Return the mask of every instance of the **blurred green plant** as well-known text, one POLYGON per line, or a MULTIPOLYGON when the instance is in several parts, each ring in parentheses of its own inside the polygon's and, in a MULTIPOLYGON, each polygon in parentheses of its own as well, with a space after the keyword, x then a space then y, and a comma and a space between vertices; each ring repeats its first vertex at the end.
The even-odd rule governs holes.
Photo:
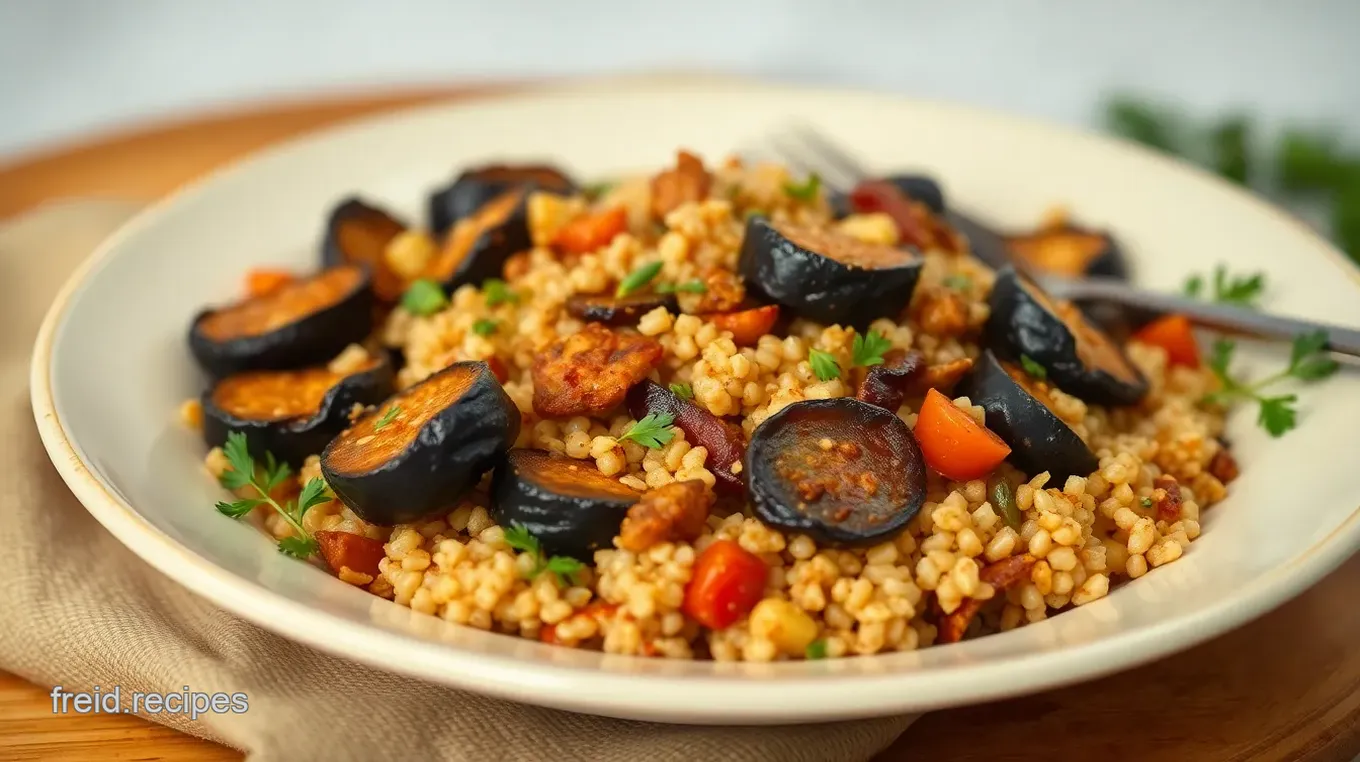
POLYGON ((1360 152, 1349 150, 1337 132, 1317 129, 1287 128, 1281 132, 1264 167, 1254 159, 1252 122, 1246 114, 1230 114, 1200 125, 1168 106, 1131 96, 1120 96, 1110 99, 1104 106, 1104 124, 1109 131, 1154 149, 1197 163, 1236 183, 1274 197, 1287 204, 1306 198, 1322 198, 1330 204, 1330 235, 1353 260, 1360 264, 1360 152))

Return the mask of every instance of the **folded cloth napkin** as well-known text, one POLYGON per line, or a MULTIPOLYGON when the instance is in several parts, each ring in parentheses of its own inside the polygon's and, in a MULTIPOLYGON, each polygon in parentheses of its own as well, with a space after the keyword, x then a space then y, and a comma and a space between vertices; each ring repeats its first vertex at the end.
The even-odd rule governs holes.
POLYGON ((122 692, 246 692, 250 710, 244 714, 152 715, 154 721, 243 750, 251 760, 522 760, 816 760, 869 759, 911 724, 911 717, 780 727, 696 727, 615 720, 507 702, 380 672, 275 636, 214 607, 151 568, 119 544, 78 503, 51 466, 33 425, 27 383, 31 344, 44 311, 65 277, 96 243, 134 211, 127 203, 83 201, 49 206, 0 227, 0 273, 8 285, 0 305, 0 475, 0 546, 6 550, 9 573, 0 601, 0 667, 42 685, 63 685, 68 690, 120 687, 122 692))

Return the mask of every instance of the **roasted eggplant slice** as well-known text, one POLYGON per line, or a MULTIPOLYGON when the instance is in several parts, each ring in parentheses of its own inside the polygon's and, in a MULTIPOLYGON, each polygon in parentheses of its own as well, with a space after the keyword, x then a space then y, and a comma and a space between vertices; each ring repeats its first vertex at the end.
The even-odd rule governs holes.
POLYGON ((1148 382, 1114 341, 1093 324, 1073 304, 1052 300, 1035 284, 1008 266, 997 274, 989 302, 991 311, 984 330, 984 344, 1006 362, 1020 362, 1023 356, 1044 368, 1047 379, 1063 390, 1090 402, 1109 405, 1127 405, 1137 403, 1147 391, 1148 382))
POLYGON ((529 186, 546 191, 569 195, 577 189, 573 180, 560 170, 550 166, 530 164, 520 165, 495 164, 472 168, 460 174, 451 184, 432 193, 427 203, 431 230, 436 236, 442 235, 460 220, 473 214, 484 205, 507 190, 521 186, 529 186))
POLYGON ((452 508, 506 452, 519 434, 521 415, 485 362, 458 362, 394 396, 360 418, 327 445, 320 459, 323 477, 339 498, 366 522, 384 525, 411 522, 452 508))
POLYGON ((1010 257, 1024 269, 1070 277, 1093 275, 1124 278, 1127 272, 1123 255, 1115 241, 1108 233, 1079 227, 1066 223, 1043 227, 1029 234, 1005 236, 1004 242, 1010 257))
POLYGON ((631 506, 641 498, 642 494, 599 471, 590 463, 538 450, 513 449, 497 469, 492 482, 493 517, 501 526, 522 525, 539 540, 546 554, 570 556, 591 564, 595 550, 609 548, 631 506))
POLYGON ((322 249, 322 266, 329 267, 345 264, 357 264, 367 266, 373 277, 373 289, 379 301, 390 304, 399 300, 405 288, 403 280, 386 265, 385 250, 391 241, 406 230, 406 225, 386 212, 357 198, 348 198, 337 205, 328 218, 322 249))
POLYGON ((918 445, 910 430, 894 413, 852 398, 801 401, 788 405, 762 423, 754 433, 745 460, 750 493, 757 516, 766 523, 789 531, 802 532, 823 543, 853 545, 874 543, 901 530, 918 512, 926 493, 926 466, 918 445))
POLYGON ((745 438, 740 428, 715 416, 696 404, 680 397, 655 382, 645 380, 630 388, 626 398, 628 410, 639 421, 648 414, 671 415, 674 422, 686 435, 686 441, 692 445, 705 447, 709 454, 708 464, 719 488, 731 494, 739 494, 745 491, 744 467, 740 467, 746 448, 745 438))
POLYGON ((588 295, 580 294, 570 297, 566 303, 566 311, 575 318, 588 322, 597 322, 613 326, 636 326, 642 316, 659 307, 663 307, 673 314, 680 312, 675 294, 660 294, 653 292, 642 292, 620 297, 608 295, 588 295))
POLYGON ((200 366, 211 376, 220 377, 246 370, 299 368, 325 363, 350 344, 363 341, 373 327, 373 296, 368 269, 358 265, 340 265, 311 277, 293 282, 269 294, 200 313, 192 322, 188 339, 191 351, 200 366))
POLYGON ((448 293, 465 284, 481 284, 484 280, 501 276, 506 260, 516 253, 532 248, 532 242, 527 222, 527 188, 511 188, 495 197, 470 216, 460 221, 448 234, 439 253, 431 264, 428 276, 441 284, 448 293))
POLYGON ((971 402, 985 409, 987 427, 1011 447, 1010 462, 1029 476, 1048 471, 1052 477, 1051 481, 1060 484, 1069 475, 1085 476, 1098 469, 1098 461, 1090 449, 1074 431, 1042 402, 1046 395, 1024 371, 1014 365, 1001 362, 991 351, 984 351, 970 374, 955 389, 954 394, 968 397, 971 402))
POLYGON ((248 371, 224 378, 202 395, 203 436, 209 447, 225 444, 229 433, 244 433, 251 451, 257 453, 270 452, 279 460, 298 467, 307 456, 320 453, 330 441, 349 425, 351 412, 356 404, 365 406, 379 402, 392 394, 392 371, 385 362, 371 361, 356 372, 346 375, 334 373, 323 367, 280 371, 248 371))
POLYGON ((748 220, 740 256, 740 269, 748 289, 762 292, 769 300, 788 306, 796 315, 827 324, 839 323, 861 328, 876 318, 898 316, 910 301, 924 261, 910 252, 890 246, 870 244, 837 232, 788 223, 775 224, 762 217, 754 216, 748 220))
POLYGON ((925 205, 936 215, 943 215, 946 211, 945 197, 941 187, 931 176, 915 174, 899 174, 890 176, 886 179, 894 185, 905 195, 925 205))

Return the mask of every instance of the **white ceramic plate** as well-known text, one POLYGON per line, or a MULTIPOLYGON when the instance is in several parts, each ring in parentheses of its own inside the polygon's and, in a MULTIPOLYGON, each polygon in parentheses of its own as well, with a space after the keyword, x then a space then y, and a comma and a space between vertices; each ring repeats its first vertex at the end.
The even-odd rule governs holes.
MULTIPOLYGON (((1053 202, 1067 203, 1085 223, 1112 227, 1134 258, 1139 282, 1174 290, 1191 271, 1206 272, 1220 261, 1269 273, 1268 308, 1334 322, 1360 324, 1360 290, 1355 273, 1326 243, 1284 214, 1203 173, 1109 139, 963 108, 862 94, 734 84, 672 83, 584 88, 410 111, 333 130, 272 150, 186 190, 142 215, 108 241, 70 281, 48 314, 35 348, 32 397, 43 439, 57 468, 91 513, 131 549, 166 574, 231 611, 291 638, 386 669, 513 699, 594 713, 679 722, 788 723, 923 710, 1026 692, 1101 675, 1173 652, 1234 627, 1297 595, 1360 546, 1360 481, 1354 472, 1360 419, 1360 373, 1348 372, 1303 393, 1299 429, 1274 441, 1255 428, 1253 410, 1237 411, 1228 428, 1244 470, 1227 501, 1206 513, 1204 534, 1183 559, 1120 589, 1100 602, 1017 631, 918 652, 799 663, 729 664, 608 656, 453 626, 369 595, 280 554, 250 527, 222 519, 211 507, 221 495, 199 469, 203 445, 175 422, 177 405, 200 390, 183 338, 190 316, 203 305, 230 298, 250 265, 314 266, 324 213, 341 195, 359 190, 420 220, 424 193, 459 166, 495 158, 553 158, 585 178, 660 166, 682 145, 715 158, 794 118, 822 129, 882 170, 920 168, 941 177, 952 204, 1008 225, 1029 225, 1053 202)), ((1243 369, 1261 372, 1286 361, 1284 347, 1250 347, 1241 352, 1243 369)))

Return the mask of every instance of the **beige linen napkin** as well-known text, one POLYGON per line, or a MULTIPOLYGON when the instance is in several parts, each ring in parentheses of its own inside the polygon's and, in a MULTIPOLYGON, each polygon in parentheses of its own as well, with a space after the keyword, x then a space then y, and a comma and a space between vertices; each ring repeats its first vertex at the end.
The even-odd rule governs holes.
POLYGON ((253 760, 355 759, 550 760, 865 760, 886 746, 912 722, 910 717, 787 727, 696 727, 613 720, 505 702, 380 672, 283 639, 227 614, 166 578, 126 550, 81 507, 52 468, 38 438, 30 410, 27 381, 32 338, 52 296, 75 265, 134 209, 118 202, 82 201, 49 206, 0 227, 0 400, 0 540, 8 572, 0 597, 0 667, 40 684, 76 689, 121 687, 122 692, 241 691, 250 695, 246 714, 204 714, 194 723, 185 716, 161 714, 150 719, 246 751, 253 760))

